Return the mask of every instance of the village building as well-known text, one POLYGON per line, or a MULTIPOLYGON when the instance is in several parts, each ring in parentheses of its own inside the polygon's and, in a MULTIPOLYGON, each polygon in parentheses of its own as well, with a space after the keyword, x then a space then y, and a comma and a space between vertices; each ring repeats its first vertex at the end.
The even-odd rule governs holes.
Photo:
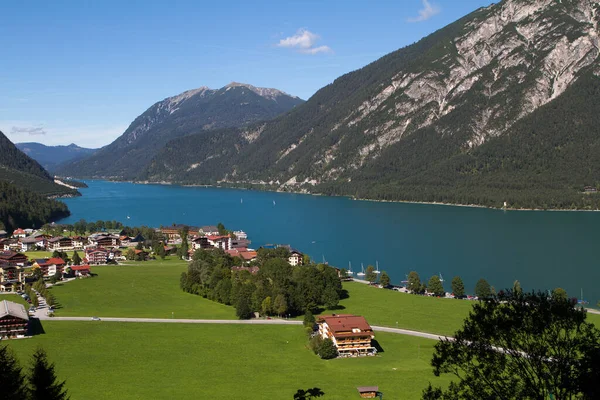
POLYGON ((6 238, 8 235, 8 233, 4 230, 0 230, 0 239, 2 238, 6 238))
POLYGON ((245 261, 245 262, 249 262, 257 258, 257 252, 252 250, 249 250, 245 248, 232 248, 234 249, 226 250, 226 252, 232 257, 238 257, 245 261))
POLYGON ((91 249, 86 250, 86 255, 87 263, 91 265, 101 265, 106 264, 108 260, 109 254, 108 250, 101 248, 97 248, 91 249))
POLYGON ((47 262, 47 267, 46 274, 44 274, 44 276, 49 277, 56 275, 56 273, 60 273, 62 276, 62 272, 63 274, 66 263, 63 259, 54 257, 56 258, 50 258, 47 262))
POLYGON ((209 242, 207 237, 205 236, 199 236, 192 239, 192 250, 204 249, 208 249, 213 247, 212 246, 209 242))
POLYGON ((17 238, 17 239, 21 238, 25 238, 27 235, 25 231, 26 230, 20 229, 22 228, 17 228, 14 232, 13 230, 12 238, 17 238))
POLYGON ((73 243, 72 239, 68 237, 64 237, 60 236, 61 237, 56 237, 52 238, 47 241, 47 247, 48 251, 62 251, 73 250, 73 243))
POLYGON ((71 238, 72 240, 72 245, 74 250, 83 250, 85 245, 88 241, 88 238, 83 236, 75 236, 71 238))
POLYGON ((376 348, 372 346, 372 339, 374 339, 374 333, 371 327, 367 322, 364 317, 351 315, 338 315, 334 314, 330 316, 323 316, 318 319, 319 333, 323 339, 331 339, 333 343, 336 347, 340 356, 351 356, 372 355, 376 353, 376 348))
POLYGON ((218 235, 214 236, 207 236, 208 242, 212 247, 217 248, 224 250, 230 250, 232 247, 232 240, 230 235, 223 236, 221 235, 218 235))
POLYGON ((18 239, 3 239, 0 248, 0 250, 7 251, 16 251, 20 250, 21 246, 21 245, 18 239))
POLYGON ((15 337, 20 338, 27 336, 29 321, 29 317, 23 305, 11 301, 3 300, 0 304, 0 338, 13 338, 15 337))
POLYGON ((293 248, 290 252, 290 257, 289 255, 288 261, 292 266, 303 265, 304 261, 304 255, 300 252, 294 249, 293 248))
POLYGON ((38 268, 42 271, 42 276, 48 276, 48 269, 50 265, 48 262, 48 259, 35 259, 32 268, 34 270, 38 268))
POLYGON ((202 226, 200 229, 200 234, 204 235, 205 236, 214 236, 219 235, 219 230, 217 226, 202 226))
POLYGON ((89 265, 81 265, 79 266, 72 266, 70 267, 72 272, 75 277, 86 277, 91 275, 91 270, 89 265))
POLYGON ((44 244, 44 240, 42 238, 41 245, 43 246, 39 246, 40 241, 36 238, 32 237, 27 237, 19 240, 20 242, 20 251, 22 252, 26 252, 30 251, 35 250, 39 247, 44 247, 43 244, 44 244))
POLYGON ((149 253, 144 250, 140 250, 136 249, 135 252, 136 260, 147 261, 149 258, 149 253))
POLYGON ((188 226, 180 224, 176 225, 174 224, 173 226, 165 227, 160 227, 160 231, 163 235, 167 237, 169 241, 178 241, 182 239, 179 232, 187 227, 188 229, 188 236, 197 236, 201 232, 200 228, 192 226, 188 226))
POLYGON ((378 386, 365 386, 361 387, 357 387, 357 389, 361 398, 375 398, 379 395, 379 390, 378 386))
POLYGON ((22 290, 24 286, 23 267, 12 264, 5 262, 0 262, 0 292, 14 292, 20 290, 22 290))
POLYGON ((10 250, 6 251, 0 251, 0 262, 3 262, 15 265, 24 266, 27 264, 28 260, 27 256, 21 253, 10 250))
POLYGON ((88 239, 89 244, 93 247, 112 248, 119 247, 121 243, 119 236, 110 234, 101 233, 92 234, 88 239))

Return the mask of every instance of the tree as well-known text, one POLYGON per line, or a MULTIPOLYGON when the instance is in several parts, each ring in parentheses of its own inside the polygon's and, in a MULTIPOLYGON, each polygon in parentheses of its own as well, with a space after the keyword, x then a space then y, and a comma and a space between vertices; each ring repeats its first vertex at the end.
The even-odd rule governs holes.
POLYGON ((54 296, 52 293, 48 292, 45 297, 46 303, 47 305, 51 307, 55 305, 56 303, 56 301, 54 296))
POLYGON ((514 293, 522 293, 522 289, 519 281, 517 280, 515 280, 513 284, 513 289, 512 289, 514 293))
POLYGON ((137 250, 142 250, 144 249, 143 244, 142 242, 138 242, 135 248, 137 250))
POLYGON ((27 399, 27 393, 25 383, 25 379, 19 366, 11 350, 7 345, 0 345, 0 382, 2 382, 2 389, 0 393, 0 399, 27 399))
POLYGON ((322 301, 326 308, 331 309, 335 309, 339 304, 339 300, 340 300, 338 292, 332 287, 328 287, 324 290, 323 295, 323 301, 322 301))
POLYGON ((413 271, 411 271, 408 276, 408 283, 407 288, 410 292, 415 293, 420 293, 421 289, 421 285, 420 278, 417 272, 413 271))
POLYGON ((304 316, 303 325, 308 328, 313 328, 316 322, 316 320, 313 314, 310 310, 307 310, 304 316))
POLYGON ((313 399, 318 397, 322 397, 325 393, 319 388, 315 387, 316 388, 311 388, 306 390, 300 389, 295 393, 293 399, 296 400, 306 400, 313 399))
POLYGON ((73 265, 80 265, 82 260, 77 251, 74 251, 73 255, 72 260, 73 265))
POLYGON ((272 301, 270 296, 268 296, 262 301, 261 306, 261 310, 262 314, 266 315, 270 315, 272 312, 272 301))
POLYGON ((43 279, 43 272, 40 267, 36 265, 36 266, 33 267, 33 276, 36 281, 43 279))
POLYGON ((31 368, 29 379, 30 387, 30 400, 67 400, 69 397, 65 388, 64 390, 65 382, 58 382, 54 369, 54 364, 49 363, 45 351, 39 347, 33 354, 33 364, 31 368))
POLYGON ((236 309, 236 314, 239 319, 250 319, 252 316, 252 311, 250 305, 250 301, 248 297, 244 296, 240 296, 237 300, 235 307, 236 309))
POLYGON ((332 340, 328 338, 327 338, 323 340, 318 348, 318 354, 320 358, 325 359, 330 359, 335 358, 338 356, 338 352, 332 340))
POLYGON ((484 279, 482 278, 476 283, 475 290, 475 295, 480 299, 485 299, 491 296, 491 287, 489 283, 484 279))
POLYGON ((366 280, 370 282, 371 283, 375 282, 377 279, 377 274, 373 271, 375 271, 375 268, 371 265, 369 265, 366 270, 366 274, 365 276, 366 280))
POLYGON ((390 283, 390 278, 386 271, 382 271, 380 278, 380 283, 385 289, 385 287, 389 287, 390 283))
POLYGON ((57 281, 62 279, 62 272, 58 271, 56 271, 54 275, 54 277, 56 280, 57 281))
POLYGON ((281 294, 279 294, 275 297, 273 307, 274 310, 279 316, 284 315, 288 308, 287 303, 284 296, 281 294))
POLYGON ((130 261, 134 261, 136 257, 136 254, 134 249, 130 248, 127 251, 126 255, 126 259, 130 261))
POLYGON ((434 294, 434 296, 441 297, 445 295, 445 289, 444 291, 443 285, 438 275, 433 275, 430 279, 428 284, 429 292, 434 294))
POLYGON ((346 279, 348 276, 348 271, 344 268, 343 267, 340 271, 340 278, 342 279, 346 279))
POLYGON ((164 246, 165 245, 159 244, 158 248, 158 252, 157 255, 163 260, 164 260, 166 256, 166 252, 164 246))
POLYGON ((454 295, 456 298, 460 298, 464 296, 465 295, 464 284, 460 276, 455 276, 452 280, 451 284, 452 286, 452 291, 454 295))
POLYGON ((543 293, 515 293, 503 290, 495 297, 476 303, 461 329, 454 336, 453 340, 443 339, 436 344, 432 362, 435 375, 450 374, 456 378, 445 391, 431 386, 424 391, 423 399, 549 399, 551 394, 557 399, 591 399, 600 398, 600 386, 596 384, 600 378, 600 331, 592 324, 586 321, 586 311, 576 307, 576 303, 565 299, 549 296, 543 293))
POLYGON ((223 223, 219 222, 217 225, 218 234, 221 235, 226 235, 228 233, 223 223))
POLYGON ((555 288, 552 292, 552 296, 566 300, 567 300, 567 293, 564 289, 560 288, 555 288))

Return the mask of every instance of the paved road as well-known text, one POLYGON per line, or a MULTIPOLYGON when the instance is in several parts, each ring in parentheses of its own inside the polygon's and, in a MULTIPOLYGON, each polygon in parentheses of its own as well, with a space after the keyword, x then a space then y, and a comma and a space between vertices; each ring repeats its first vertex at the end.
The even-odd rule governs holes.
MULTIPOLYGON (((100 321, 111 322, 155 323, 175 323, 198 324, 248 324, 271 325, 302 325, 302 321, 294 320, 272 319, 230 320, 200 319, 167 319, 145 318, 128 318, 102 317, 100 321)), ((440 335, 403 329, 377 326, 372 326, 373 330, 378 331, 412 336, 436 340, 447 337, 440 335)), ((91 317, 48 317, 44 315, 38 319, 48 321, 93 321, 91 317)))

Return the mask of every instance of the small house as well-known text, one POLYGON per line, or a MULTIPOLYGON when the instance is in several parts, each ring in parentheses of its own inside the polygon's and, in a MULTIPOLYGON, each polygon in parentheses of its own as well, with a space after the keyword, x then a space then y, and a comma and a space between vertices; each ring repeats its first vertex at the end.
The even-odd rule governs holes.
POLYGON ((361 387, 357 387, 357 389, 361 398, 376 398, 379 392, 378 387, 379 386, 365 386, 361 387))

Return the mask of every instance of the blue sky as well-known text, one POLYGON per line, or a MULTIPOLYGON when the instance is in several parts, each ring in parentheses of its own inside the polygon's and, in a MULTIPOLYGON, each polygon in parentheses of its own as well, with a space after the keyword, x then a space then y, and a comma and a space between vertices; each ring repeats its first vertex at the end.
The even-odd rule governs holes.
POLYGON ((0 49, 0 130, 14 142, 34 141, 50 145, 75 143, 87 147, 99 147, 107 144, 123 133, 132 120, 155 102, 189 89, 205 86, 219 88, 232 81, 279 89, 306 99, 339 76, 363 66, 392 51, 412 43, 480 7, 490 5, 489 0, 303 1, 148 1, 43 0, 0 2, 0 49))

